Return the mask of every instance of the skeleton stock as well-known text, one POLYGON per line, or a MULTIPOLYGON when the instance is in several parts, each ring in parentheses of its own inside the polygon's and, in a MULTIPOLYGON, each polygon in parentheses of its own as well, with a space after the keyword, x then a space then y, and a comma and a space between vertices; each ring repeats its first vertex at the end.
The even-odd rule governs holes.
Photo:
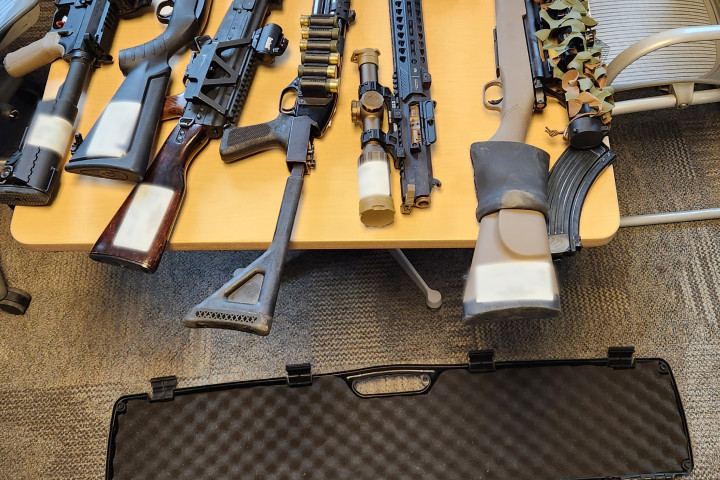
POLYGON ((225 129, 220 150, 223 161, 232 162, 274 148, 282 148, 286 153, 286 163, 291 173, 286 184, 275 232, 269 249, 251 265, 237 270, 229 282, 195 307, 185 316, 184 325, 193 328, 200 327, 233 329, 266 336, 271 328, 283 267, 288 250, 305 175, 314 164, 314 139, 321 137, 329 126, 337 103, 339 79, 341 72, 345 35, 348 26, 354 19, 354 11, 350 10, 350 0, 314 0, 312 15, 301 17, 303 41, 301 39, 302 63, 298 69, 298 76, 281 94, 280 113, 275 120, 261 124, 225 129), (297 95, 295 105, 288 109, 283 108, 282 98, 291 91, 297 95))
POLYGON ((496 0, 496 41, 498 68, 498 79, 485 86, 485 90, 492 85, 501 86, 503 93, 501 102, 492 105, 485 100, 485 107, 502 111, 502 120, 497 131, 489 141, 473 143, 471 153, 478 204, 476 216, 480 225, 478 238, 466 284, 463 306, 463 318, 466 323, 475 323, 490 319, 517 318, 550 316, 559 313, 558 287, 550 252, 546 223, 548 210, 547 195, 547 182, 549 155, 542 150, 524 143, 535 101, 535 95, 524 25, 526 9, 524 0, 496 0))

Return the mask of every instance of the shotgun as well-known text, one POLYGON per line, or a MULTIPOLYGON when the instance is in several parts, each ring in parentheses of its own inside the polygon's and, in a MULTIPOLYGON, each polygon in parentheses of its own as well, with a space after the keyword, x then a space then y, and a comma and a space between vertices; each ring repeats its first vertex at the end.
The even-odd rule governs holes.
POLYGON ((288 249, 305 175, 315 165, 313 140, 322 136, 330 125, 336 105, 346 32, 348 25, 354 21, 355 12, 350 9, 350 0, 314 0, 312 15, 301 17, 303 39, 300 43, 302 62, 298 69, 298 77, 281 93, 280 112, 277 118, 267 123, 227 129, 223 135, 220 151, 223 161, 232 162, 274 148, 283 148, 286 152, 286 162, 290 172, 283 196, 275 232, 269 249, 249 266, 237 270, 231 280, 189 312, 183 322, 185 326, 233 329, 267 336, 272 322, 284 263, 288 249), (294 95, 296 100, 292 107, 283 108, 285 95, 294 95))
POLYGON ((165 141, 142 182, 136 185, 91 250, 90 258, 97 261, 153 273, 159 264, 180 210, 186 189, 185 180, 188 167, 192 161, 211 139, 222 137, 225 126, 235 123, 243 108, 258 63, 270 64, 286 50, 287 42, 280 27, 274 24, 263 25, 271 9, 282 6, 282 0, 233 0, 215 36, 204 36, 197 39, 198 48, 185 72, 186 87, 183 97, 186 103, 177 125, 165 141))
POLYGON ((188 46, 205 26, 212 0, 165 0, 158 5, 157 16, 160 21, 167 24, 166 30, 158 37, 144 44, 120 51, 118 64, 126 78, 85 138, 77 147, 65 167, 65 171, 85 175, 138 182, 143 179, 149 160, 170 80, 171 70, 169 63, 171 57, 182 49, 188 46))
POLYGON ((112 61, 109 51, 119 20, 150 4, 150 0, 55 0, 56 9, 50 30, 45 37, 6 56, 4 62, 5 69, 11 76, 20 77, 61 57, 69 63, 68 74, 55 99, 39 102, 36 111, 19 150, 11 156, 0 171, 0 203, 16 205, 46 205, 52 201, 59 186, 59 176, 58 165, 67 152, 73 137, 73 127, 78 111, 78 103, 82 93, 89 81, 93 69, 112 61))

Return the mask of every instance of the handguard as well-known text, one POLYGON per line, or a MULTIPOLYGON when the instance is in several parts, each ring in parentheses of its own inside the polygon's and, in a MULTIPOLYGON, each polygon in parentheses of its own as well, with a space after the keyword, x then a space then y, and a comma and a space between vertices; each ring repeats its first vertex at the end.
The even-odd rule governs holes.
POLYGON ((166 30, 158 37, 144 44, 120 51, 119 65, 126 78, 84 140, 78 147, 65 167, 68 172, 105 178, 138 182, 143 179, 151 154, 156 132, 161 116, 170 79, 171 69, 168 62, 175 53, 187 46, 204 27, 212 0, 185 0, 176 2, 169 0, 158 5, 158 17, 161 22, 168 23, 166 30), (169 18, 161 11, 170 4, 173 8, 169 18))

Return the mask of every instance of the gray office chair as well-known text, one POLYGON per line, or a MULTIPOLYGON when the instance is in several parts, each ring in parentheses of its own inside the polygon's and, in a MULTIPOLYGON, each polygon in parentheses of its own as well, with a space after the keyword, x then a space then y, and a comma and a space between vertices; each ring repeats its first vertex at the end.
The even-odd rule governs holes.
MULTIPOLYGON (((608 84, 620 91, 656 86, 668 87, 667 94, 618 102, 613 111, 613 115, 666 108, 679 107, 720 101, 720 88, 696 90, 696 84, 720 86, 720 2, 712 0, 590 0, 590 14, 598 23, 596 30, 598 39, 607 45, 603 58, 608 64, 608 84)), ((712 209, 622 217, 620 227, 634 226, 720 218, 720 208, 712 209)))
MULTIPOLYGON (((6 48, 10 43, 16 39, 38 20, 40 11, 38 0, 0 0, 0 51, 6 48)), ((0 310, 14 314, 24 314, 31 300, 31 296, 25 291, 8 286, 0 271, 0 310)), ((9 80, 0 86, 0 117, 10 119, 14 118, 17 114, 9 103, 10 98, 20 84, 19 80, 9 80)))

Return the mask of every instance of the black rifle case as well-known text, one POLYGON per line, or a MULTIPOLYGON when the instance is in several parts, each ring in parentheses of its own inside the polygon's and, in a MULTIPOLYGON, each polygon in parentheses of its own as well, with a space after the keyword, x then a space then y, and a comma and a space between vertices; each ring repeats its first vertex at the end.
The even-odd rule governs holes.
POLYGON ((288 366, 288 377, 254 381, 177 389, 175 376, 152 380, 153 393, 122 396, 114 406, 109 440, 106 477, 118 479, 380 479, 486 479, 499 480, 638 479, 669 480, 692 471, 692 456, 685 417, 670 366, 660 358, 632 359, 632 348, 615 347, 606 359, 493 362, 493 351, 472 351, 467 364, 387 366, 332 374, 312 375, 309 364, 288 366))

